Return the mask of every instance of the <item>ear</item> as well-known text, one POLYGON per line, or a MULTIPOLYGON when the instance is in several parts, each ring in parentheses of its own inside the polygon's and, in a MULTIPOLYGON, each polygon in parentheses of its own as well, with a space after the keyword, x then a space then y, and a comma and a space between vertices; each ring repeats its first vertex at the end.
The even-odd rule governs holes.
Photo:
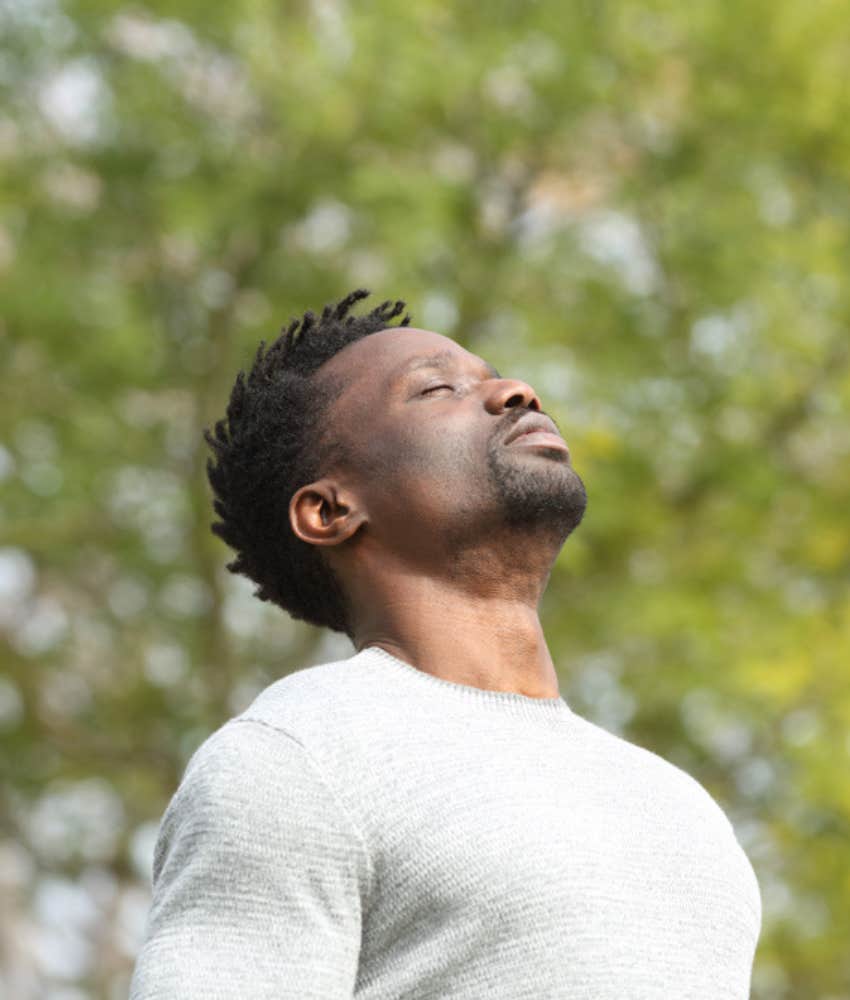
POLYGON ((302 486, 292 497, 289 506, 289 520, 293 531, 298 538, 312 545, 329 546, 338 545, 351 537, 366 520, 365 513, 359 509, 356 500, 327 478, 302 486))

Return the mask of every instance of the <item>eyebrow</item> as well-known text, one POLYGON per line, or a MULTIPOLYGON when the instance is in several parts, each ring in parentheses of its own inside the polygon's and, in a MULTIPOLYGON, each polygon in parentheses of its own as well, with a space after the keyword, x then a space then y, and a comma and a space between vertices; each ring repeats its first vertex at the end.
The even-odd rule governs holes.
MULTIPOLYGON (((428 368, 445 370, 458 362, 458 353, 447 350, 430 355, 417 356, 403 363, 391 376, 392 381, 395 382, 414 371, 428 368)), ((500 373, 491 365, 485 362, 483 367, 490 377, 501 378, 500 373)))

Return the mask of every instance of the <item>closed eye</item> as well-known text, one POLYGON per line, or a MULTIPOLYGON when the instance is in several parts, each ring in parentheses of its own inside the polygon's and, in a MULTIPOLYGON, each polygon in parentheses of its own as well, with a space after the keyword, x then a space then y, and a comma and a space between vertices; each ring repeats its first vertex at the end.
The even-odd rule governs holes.
POLYGON ((447 389, 453 392, 453 387, 449 385, 445 384, 437 384, 439 385, 430 386, 422 391, 419 395, 426 395, 441 389, 447 389))

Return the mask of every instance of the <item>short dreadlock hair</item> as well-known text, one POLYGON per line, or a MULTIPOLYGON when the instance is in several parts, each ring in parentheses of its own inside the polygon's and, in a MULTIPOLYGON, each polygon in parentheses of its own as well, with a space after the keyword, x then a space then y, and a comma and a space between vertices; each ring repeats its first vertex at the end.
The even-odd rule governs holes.
MULTIPOLYGON (((217 465, 207 458, 207 475, 215 495, 213 505, 221 520, 211 524, 211 530, 238 553, 225 567, 233 573, 244 575, 258 585, 254 596, 278 605, 294 618, 352 635, 346 601, 339 583, 318 548, 299 539, 290 528, 288 502, 298 489, 318 478, 335 445, 323 441, 323 417, 340 390, 341 382, 316 377, 316 371, 342 348, 366 336, 385 329, 406 309, 403 301, 386 301, 365 315, 350 315, 351 306, 371 293, 359 288, 335 304, 326 305, 318 319, 311 310, 285 327, 264 354, 265 340, 260 342, 250 373, 240 370, 231 391, 225 419, 216 420, 213 431, 204 427, 204 438, 216 456, 217 465)), ((408 326, 411 318, 406 314, 399 325, 408 326)))

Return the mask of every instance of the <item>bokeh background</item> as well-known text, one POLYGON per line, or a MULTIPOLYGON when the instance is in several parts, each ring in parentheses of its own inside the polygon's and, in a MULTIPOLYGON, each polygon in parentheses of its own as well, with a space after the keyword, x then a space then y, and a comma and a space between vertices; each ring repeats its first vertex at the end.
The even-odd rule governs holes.
POLYGON ((850 997, 850 571, 850 283, 850 18, 844 1, 490 0, 486 3, 210 0, 0 0, 0 281, 0 490, 0 760, 0 993, 16 1000, 124 998, 147 914, 152 851, 160 817, 194 748, 268 683, 293 670, 349 653, 348 641, 293 622, 223 567, 233 554, 214 536, 202 428, 222 415, 234 376, 288 319, 365 284, 380 299, 406 298, 415 323, 451 335, 505 372, 530 380, 560 424, 590 494, 587 518, 561 554, 541 611, 565 697, 577 712, 676 763, 699 779, 727 811, 760 879, 765 916, 752 979, 755 1000, 839 1000, 850 997))

